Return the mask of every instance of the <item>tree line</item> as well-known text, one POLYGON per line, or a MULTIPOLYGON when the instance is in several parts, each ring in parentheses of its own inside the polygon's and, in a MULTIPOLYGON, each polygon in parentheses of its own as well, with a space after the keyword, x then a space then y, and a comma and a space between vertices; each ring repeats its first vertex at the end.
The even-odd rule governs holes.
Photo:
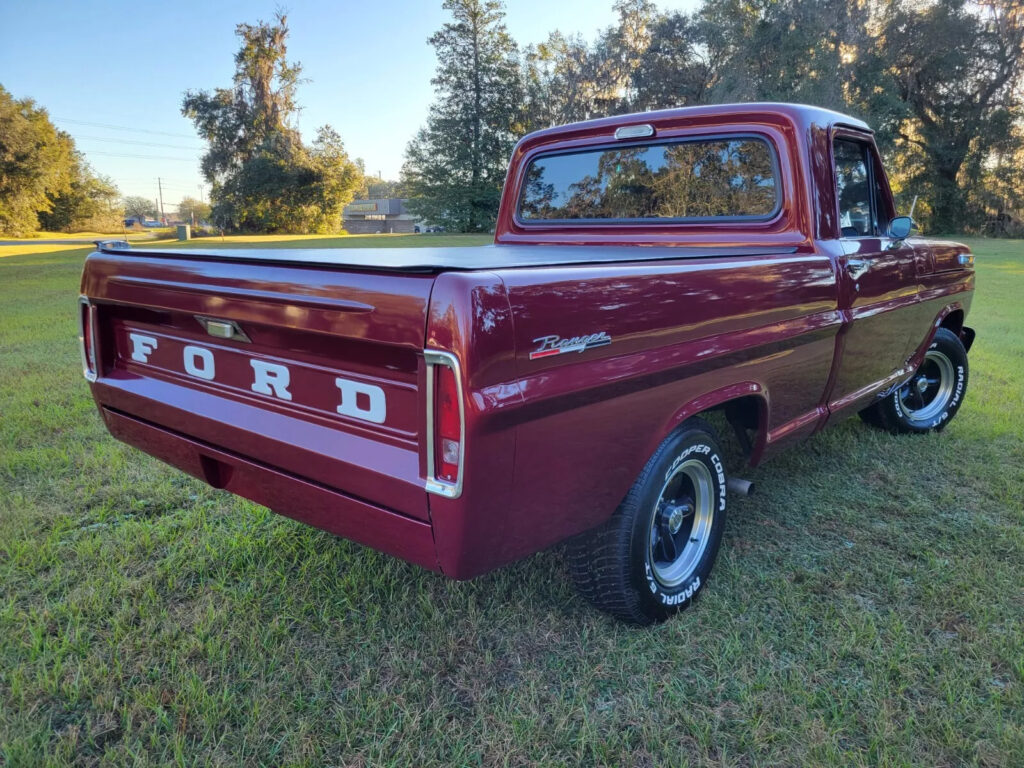
POLYGON ((487 231, 494 223, 507 160, 516 141, 527 132, 572 121, 660 108, 739 101, 794 101, 828 107, 860 117, 874 127, 902 210, 918 197, 915 218, 932 232, 974 231, 1001 234, 1021 225, 1011 214, 1024 208, 1024 5, 1018 0, 706 0, 693 14, 661 11, 652 0, 618 0, 613 5, 618 21, 591 40, 552 31, 543 43, 520 48, 505 28, 503 3, 498 0, 445 0, 453 19, 429 39, 439 60, 433 83, 436 93, 427 121, 407 147, 402 181, 415 212, 458 231, 487 231))
MULTIPOLYGON (((1014 0, 705 0, 694 13, 660 10, 653 0, 615 0, 616 22, 591 40, 552 31, 542 43, 522 47, 508 34, 501 0, 444 0, 452 19, 428 39, 436 53, 435 98, 425 123, 409 141, 399 183, 366 177, 361 160, 349 158, 338 132, 326 124, 306 143, 294 125, 302 66, 287 59, 288 18, 279 12, 272 21, 238 25, 234 80, 226 87, 185 92, 180 108, 208 145, 200 166, 211 187, 211 205, 186 197, 178 211, 231 231, 307 233, 341 231, 343 207, 356 196, 403 196, 423 219, 455 231, 488 231, 494 224, 507 163, 516 140, 532 130, 594 117, 689 105, 758 100, 803 102, 836 109, 862 118, 875 128, 902 211, 918 198, 915 216, 927 231, 1024 234, 1018 214, 1024 205, 1024 3, 1014 0)), ((146 197, 120 199, 112 180, 94 173, 72 141, 32 100, 16 100, 0 85, 0 232, 19 236, 39 229, 115 229, 121 217, 154 218, 157 209, 146 197)))
POLYGON ((30 99, 16 99, 0 85, 0 233, 15 236, 29 235, 41 228, 52 231, 66 231, 73 228, 107 231, 120 224, 119 191, 109 178, 95 173, 75 145, 71 136, 55 127, 44 110, 30 99))

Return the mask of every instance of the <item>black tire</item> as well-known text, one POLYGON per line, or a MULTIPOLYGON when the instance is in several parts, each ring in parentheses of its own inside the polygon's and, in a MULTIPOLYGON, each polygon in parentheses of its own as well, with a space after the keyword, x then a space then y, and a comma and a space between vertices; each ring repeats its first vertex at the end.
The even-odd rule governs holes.
POLYGON ((626 622, 643 625, 663 621, 688 606, 705 586, 720 546, 726 515, 726 477, 719 444, 711 425, 692 417, 658 447, 611 518, 605 524, 570 541, 568 548, 569 569, 581 595, 596 607, 626 622), (686 514, 688 500, 692 511, 686 514))
POLYGON ((969 369, 967 353, 959 337, 947 328, 939 328, 927 350, 924 362, 911 379, 885 398, 860 413, 865 422, 897 434, 914 433, 926 433, 933 430, 941 431, 957 413, 967 392, 969 369))
POLYGON ((880 402, 876 402, 870 406, 859 411, 858 414, 863 422, 873 427, 880 429, 886 429, 879 411, 880 402))

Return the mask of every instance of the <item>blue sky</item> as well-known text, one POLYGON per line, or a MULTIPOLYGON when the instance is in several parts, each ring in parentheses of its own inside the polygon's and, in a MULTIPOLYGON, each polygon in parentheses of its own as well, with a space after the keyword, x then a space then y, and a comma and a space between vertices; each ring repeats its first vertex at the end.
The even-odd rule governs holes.
MULTIPOLYGON (((105 1, 0 0, 0 83, 17 98, 30 97, 48 109, 56 124, 71 134, 97 171, 112 177, 123 193, 156 197, 158 176, 164 179, 164 200, 168 207, 186 195, 197 196, 202 179, 197 166, 203 145, 179 110, 182 91, 229 85, 233 70, 232 58, 236 49, 235 24, 271 18, 279 0, 212 0, 151 4, 105 1)), ((299 88, 300 128, 308 139, 322 123, 330 123, 341 135, 351 156, 364 158, 368 172, 397 179, 406 143, 425 118, 433 93, 429 82, 436 62, 427 38, 448 19, 439 0, 294 0, 286 4, 290 28, 289 57, 302 63, 307 82, 299 88)), ((583 34, 589 39, 613 21, 612 0, 507 0, 507 27, 521 46, 543 40, 551 30, 583 34)), ((659 8, 692 10, 697 0, 659 0, 659 8)))

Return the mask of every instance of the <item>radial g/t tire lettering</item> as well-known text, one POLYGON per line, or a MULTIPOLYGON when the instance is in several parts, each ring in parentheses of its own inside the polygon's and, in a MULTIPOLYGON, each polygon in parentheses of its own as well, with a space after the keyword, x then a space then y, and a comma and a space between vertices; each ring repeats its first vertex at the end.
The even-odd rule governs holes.
POLYGON ((569 545, 569 568, 580 593, 594 606, 620 619, 637 625, 663 621, 691 604, 705 586, 720 546, 726 513, 726 477, 720 448, 712 427, 701 419, 691 418, 664 441, 652 455, 617 510, 605 524, 572 540, 569 545))
POLYGON ((947 328, 938 328, 922 364, 911 379, 885 398, 861 412, 862 418, 868 423, 895 433, 925 433, 932 430, 940 431, 954 418, 962 404, 967 390, 969 369, 967 354, 958 336, 947 328))

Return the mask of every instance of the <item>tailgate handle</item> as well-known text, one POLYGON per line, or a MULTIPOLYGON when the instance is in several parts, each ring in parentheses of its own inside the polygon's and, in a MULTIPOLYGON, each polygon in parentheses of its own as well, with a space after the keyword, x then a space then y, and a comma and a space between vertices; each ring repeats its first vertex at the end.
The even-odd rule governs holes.
POLYGON ((196 315, 195 318, 204 328, 208 334, 217 338, 226 339, 231 339, 251 343, 251 340, 235 321, 212 318, 196 315))

